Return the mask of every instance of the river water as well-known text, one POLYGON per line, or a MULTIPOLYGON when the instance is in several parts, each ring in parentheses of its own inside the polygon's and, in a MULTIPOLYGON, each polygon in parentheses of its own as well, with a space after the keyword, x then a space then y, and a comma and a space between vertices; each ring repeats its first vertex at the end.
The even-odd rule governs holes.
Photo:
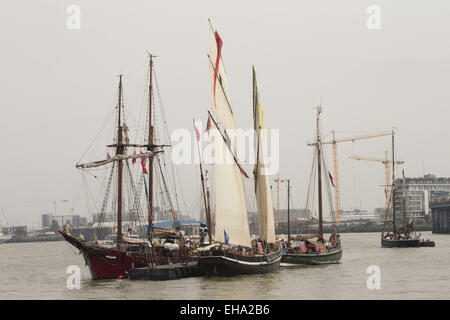
POLYGON ((262 275, 252 275, 229 277, 207 277, 189 278, 166 281, 91 280, 89 271, 78 251, 65 241, 34 243, 0 244, 0 299, 192 299, 196 300, 209 299, 233 300, 238 299, 435 299, 450 299, 450 235, 440 235, 422 232, 422 237, 436 240, 436 248, 380 248, 380 233, 342 233, 341 237, 344 249, 343 257, 340 264, 289 268, 281 268, 279 272, 262 275), (71 265, 78 265, 81 270, 81 279, 80 288, 68 289, 66 282, 69 275, 66 268, 71 265), (368 277, 374 277, 366 271, 372 264, 379 267, 380 289, 368 289, 367 284, 368 277))

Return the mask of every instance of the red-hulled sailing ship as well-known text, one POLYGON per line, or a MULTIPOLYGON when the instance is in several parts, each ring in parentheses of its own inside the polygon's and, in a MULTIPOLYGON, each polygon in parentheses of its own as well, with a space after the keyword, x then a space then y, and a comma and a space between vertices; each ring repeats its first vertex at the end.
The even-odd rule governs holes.
MULTIPOLYGON (((153 220, 154 158, 163 153, 163 145, 154 144, 154 129, 152 121, 152 115, 153 86, 152 82, 153 66, 153 56, 150 55, 149 97, 148 108, 148 138, 146 144, 129 144, 128 128, 124 120, 124 112, 122 86, 122 75, 119 76, 119 83, 117 111, 117 127, 115 143, 106 147, 115 148, 115 155, 105 160, 76 165, 77 169, 101 168, 105 167, 109 172, 106 181, 106 190, 101 209, 99 222, 92 240, 84 240, 82 234, 78 237, 71 235, 68 225, 59 231, 65 240, 80 250, 89 268, 93 279, 110 279, 128 277, 132 269, 144 268, 148 269, 162 267, 169 265, 181 265, 186 276, 196 269, 188 267, 197 265, 197 258, 190 255, 184 244, 184 237, 178 227, 174 230, 170 230, 153 227, 153 220), (110 194, 114 194, 115 198, 111 209, 116 212, 117 223, 115 235, 110 235, 108 240, 99 239, 107 208, 110 194), (139 171, 139 181, 134 183, 130 161, 134 164, 139 158, 143 169, 139 171), (148 212, 148 222, 142 212, 141 199, 142 187, 145 187, 145 200, 148 212), (129 217, 126 232, 123 231, 123 224, 122 217, 125 212, 129 213, 129 217), (144 148, 147 152, 128 154, 127 151, 133 148, 144 148), (116 182, 115 188, 111 193, 112 183, 116 182), (149 173, 145 166, 148 159, 149 173), (145 178, 148 174, 148 190, 145 178), (128 212, 124 207, 128 203, 128 212), (126 184, 130 189, 125 190, 126 184)), ((161 183, 168 195, 167 183, 163 175, 162 167, 158 160, 161 183)), ((167 211, 171 213, 173 219, 176 220, 176 215, 169 196, 169 207, 167 211)))

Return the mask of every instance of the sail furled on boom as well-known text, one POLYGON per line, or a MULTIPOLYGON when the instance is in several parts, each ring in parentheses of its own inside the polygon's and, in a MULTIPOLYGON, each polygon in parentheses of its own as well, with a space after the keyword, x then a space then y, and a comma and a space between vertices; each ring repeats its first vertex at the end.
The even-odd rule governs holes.
POLYGON ((256 159, 254 171, 255 185, 255 189, 257 204, 259 219, 259 229, 260 237, 270 243, 275 243, 275 230, 274 221, 273 204, 269 181, 266 171, 266 165, 264 159, 264 133, 263 114, 260 102, 259 92, 254 67, 253 69, 253 113, 254 123, 255 145, 255 153, 256 159))
POLYGON ((214 170, 215 212, 215 240, 225 243, 225 234, 227 234, 229 239, 229 243, 235 245, 241 245, 247 247, 251 246, 250 234, 249 230, 248 219, 242 175, 241 171, 218 129, 214 121, 211 121, 211 131, 214 147, 214 170))
POLYGON ((154 152, 145 152, 147 153, 129 155, 117 154, 112 157, 109 158, 109 159, 91 162, 84 164, 77 164, 76 167, 79 168, 85 169, 98 167, 115 161, 132 159, 141 158, 147 158, 154 157, 156 153, 154 152))

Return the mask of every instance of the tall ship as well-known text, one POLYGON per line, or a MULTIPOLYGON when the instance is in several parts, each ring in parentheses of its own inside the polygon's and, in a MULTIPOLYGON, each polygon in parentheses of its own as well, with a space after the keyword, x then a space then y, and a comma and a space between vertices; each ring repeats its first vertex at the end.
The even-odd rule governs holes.
MULTIPOLYGON (((290 220, 288 216, 288 235, 287 242, 284 246, 284 251, 281 263, 282 267, 310 264, 314 265, 319 264, 324 264, 339 263, 342 257, 343 250, 338 229, 334 215, 329 179, 325 178, 325 183, 330 207, 330 211, 334 223, 333 228, 334 230, 328 240, 324 239, 323 226, 323 202, 322 195, 323 191, 322 180, 326 175, 326 170, 322 169, 327 167, 323 152, 320 125, 320 115, 322 111, 321 105, 317 106, 316 129, 316 141, 312 144, 315 148, 311 173, 311 181, 314 181, 314 173, 317 172, 317 192, 318 214, 318 227, 317 232, 313 234, 297 235, 292 238, 290 234, 290 228, 289 226, 290 220)), ((310 183, 310 189, 315 188, 314 183, 310 183)), ((308 190, 308 194, 314 194, 313 190, 308 190)), ((288 193, 290 188, 288 184, 288 193)), ((288 205, 289 203, 289 195, 288 197, 288 205)))
MULTIPOLYGON (((210 52, 209 56, 212 91, 212 110, 215 116, 209 111, 208 123, 207 127, 212 134, 215 161, 213 165, 214 177, 213 190, 215 198, 214 211, 215 220, 213 241, 207 246, 197 249, 200 254, 199 261, 199 270, 208 275, 227 275, 250 274, 273 272, 278 270, 282 252, 280 246, 275 240, 275 231, 272 199, 264 159, 264 141, 262 111, 259 99, 259 94, 255 71, 253 68, 253 111, 256 159, 254 169, 254 184, 259 220, 259 238, 251 240, 243 178, 248 176, 240 164, 237 152, 236 140, 231 138, 235 128, 235 124, 230 102, 225 70, 221 55, 222 41, 217 31, 215 32, 210 22, 210 52)), ((211 222, 211 212, 207 209, 208 221, 211 222)))
POLYGON ((435 247, 435 241, 420 239, 420 235, 415 230, 414 221, 409 222, 406 214, 407 198, 406 200, 404 181, 405 183, 404 170, 403 173, 403 195, 401 198, 401 215, 402 221, 400 225, 396 218, 396 209, 395 198, 398 191, 395 182, 395 167, 394 130, 392 132, 392 179, 391 192, 386 209, 386 214, 381 237, 381 243, 382 247, 392 248, 395 247, 435 247))
POLYGON ((80 250, 90 270, 92 279, 102 279, 125 278, 129 277, 130 270, 140 268, 154 269, 173 264, 181 264, 185 267, 192 263, 197 264, 197 259, 189 255, 186 249, 184 238, 175 222, 173 230, 153 227, 154 215, 154 195, 159 193, 155 192, 155 179, 157 178, 162 189, 160 193, 165 195, 164 202, 174 221, 177 220, 175 208, 169 195, 167 183, 163 173, 163 164, 160 160, 166 146, 155 143, 155 131, 153 123, 153 56, 150 55, 149 68, 148 107, 145 120, 144 143, 130 143, 129 128, 125 120, 125 108, 123 102, 123 76, 119 75, 118 97, 116 109, 114 143, 107 145, 108 150, 115 153, 112 157, 107 152, 107 159, 75 165, 78 169, 89 174, 89 170, 104 170, 105 175, 103 200, 99 201, 100 211, 100 216, 97 228, 92 239, 87 240, 81 235, 77 237, 71 235, 68 225, 59 231, 65 240, 80 250), (108 206, 116 213, 115 232, 104 240, 98 240, 100 231, 104 222, 108 206), (124 230, 125 225, 122 220, 125 212, 130 217, 124 230), (141 201, 142 188, 145 192, 144 201, 141 201), (132 167, 138 159, 141 165, 132 167))

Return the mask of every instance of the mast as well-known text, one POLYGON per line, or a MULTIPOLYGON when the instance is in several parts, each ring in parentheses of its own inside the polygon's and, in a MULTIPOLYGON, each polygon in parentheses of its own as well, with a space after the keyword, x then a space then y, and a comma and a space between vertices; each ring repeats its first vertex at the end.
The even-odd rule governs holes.
POLYGON ((318 162, 318 200, 319 218, 319 222, 318 233, 322 239, 323 236, 322 217, 323 214, 322 211, 322 191, 321 170, 321 159, 320 140, 320 136, 319 119, 321 111, 321 105, 317 106, 317 143, 316 148, 317 146, 318 162))
POLYGON ((210 195, 210 190, 207 186, 206 190, 207 198, 207 209, 206 213, 208 232, 209 240, 209 244, 211 244, 213 240, 212 241, 211 226, 211 220, 210 195))
MULTIPOLYGON (((117 241, 119 247, 122 240, 122 191, 123 169, 123 164, 122 160, 119 160, 118 167, 118 188, 117 193, 118 197, 117 216, 118 227, 117 228, 117 241)), ((118 113, 118 138, 116 151, 116 155, 120 155, 124 154, 124 147, 122 143, 122 129, 121 120, 122 98, 122 75, 120 75, 119 88, 118 113)))
POLYGON ((290 246, 290 181, 291 180, 287 179, 288 187, 287 194, 288 192, 288 210, 287 214, 288 222, 288 243, 290 246))
MULTIPOLYGON (((201 178, 202 188, 203 198, 204 200, 205 214, 207 221, 208 232, 209 240, 210 244, 212 242, 211 233, 211 227, 209 211, 209 188, 206 195, 205 186, 205 179, 203 174, 202 161, 199 144, 197 144, 199 157, 199 165, 201 178)), ((193 120, 195 130, 196 129, 197 131, 195 124, 195 120, 193 120)))
MULTIPOLYGON (((153 137, 152 108, 153 86, 152 82, 153 64, 153 55, 149 54, 149 96, 148 100, 149 108, 149 117, 148 122, 149 126, 148 139, 148 145, 147 150, 152 151, 154 150, 153 137)), ((148 176, 149 192, 148 198, 149 204, 148 227, 148 238, 151 242, 152 238, 152 233, 153 229, 152 225, 153 207, 153 157, 149 157, 149 178, 148 176)))
POLYGON ((396 190, 395 185, 395 163, 394 140, 394 130, 392 130, 392 215, 393 229, 394 233, 397 233, 397 230, 395 222, 395 194, 396 190))
POLYGON ((403 181, 402 190, 403 195, 402 199, 403 211, 402 209, 403 221, 404 233, 406 237, 407 231, 407 227, 406 210, 406 198, 405 187, 405 183, 404 170, 403 173, 403 181))

